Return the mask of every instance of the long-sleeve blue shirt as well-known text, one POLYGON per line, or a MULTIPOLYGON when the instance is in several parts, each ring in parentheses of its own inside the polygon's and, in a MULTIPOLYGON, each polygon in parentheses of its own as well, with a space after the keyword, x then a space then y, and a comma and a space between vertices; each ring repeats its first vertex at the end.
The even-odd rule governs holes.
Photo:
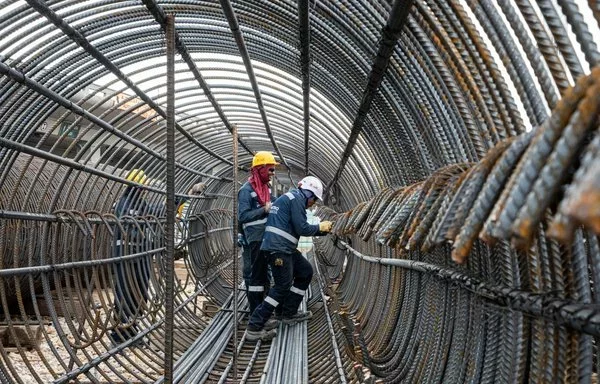
POLYGON ((281 196, 274 202, 267 219, 261 250, 270 251, 277 251, 287 253, 292 253, 297 247, 300 236, 311 236, 319 234, 319 224, 314 225, 307 223, 306 206, 306 198, 302 192, 298 190, 294 190, 281 196))
MULTIPOLYGON (((249 182, 245 182, 238 192, 238 220, 244 232, 244 235, 248 243, 259 241, 261 241, 263 236, 268 215, 261 204, 259 203, 257 195, 249 182)), ((274 196, 270 195, 271 202, 275 200, 274 196)))
MULTIPOLYGON (((128 187, 120 197, 114 207, 114 213, 119 219, 125 216, 137 217, 147 214, 148 206, 147 201, 143 198, 141 190, 134 187, 128 187)), ((141 241, 142 234, 143 230, 131 221, 124 221, 121 223, 126 234, 122 233, 119 227, 115 227, 116 233, 117 244, 120 244, 122 239, 131 242, 136 243, 141 241)))
MULTIPOLYGON (((132 186, 128 186, 114 205, 114 213, 116 217, 120 219, 124 216, 137 217, 150 215, 159 217, 163 216, 166 208, 164 203, 155 204, 149 203, 146 199, 142 190, 132 186)), ((121 222, 123 229, 126 233, 122 233, 118 225, 115 229, 115 237, 118 244, 122 244, 122 240, 127 240, 128 243, 138 243, 142 241, 143 234, 149 235, 148 224, 140 221, 136 224, 130 220, 126 220, 121 222)), ((178 205, 184 200, 176 197, 175 204, 178 205)))

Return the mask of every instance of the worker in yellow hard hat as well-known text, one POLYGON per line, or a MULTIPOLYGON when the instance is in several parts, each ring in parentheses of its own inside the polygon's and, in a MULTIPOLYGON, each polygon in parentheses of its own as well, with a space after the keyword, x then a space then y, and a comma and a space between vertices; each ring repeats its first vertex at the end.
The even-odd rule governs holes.
POLYGON ((311 264, 297 249, 300 236, 323 236, 331 231, 333 223, 329 221, 323 221, 318 224, 312 225, 307 222, 306 210, 323 198, 323 184, 319 179, 313 176, 307 176, 300 181, 298 190, 293 190, 281 196, 274 202, 267 220, 261 248, 261 252, 267 256, 268 263, 271 268, 274 284, 263 301, 252 313, 249 319, 245 336, 248 341, 271 339, 274 335, 274 330, 269 330, 267 326, 274 312, 280 318, 282 323, 290 325, 312 318, 312 312, 299 309, 312 279, 313 271, 311 264))
MULTIPOLYGON (((248 300, 251 313, 263 300, 268 282, 268 269, 265 256, 261 253, 260 248, 268 213, 275 198, 271 193, 270 183, 278 163, 272 153, 265 151, 259 151, 254 156, 252 162, 251 175, 238 191, 238 219, 240 226, 238 230, 238 243, 242 244, 243 275, 246 286, 248 300)), ((275 321, 267 326, 276 325, 275 321)))
MULTIPOLYGON (((114 300, 115 314, 120 324, 108 336, 114 344, 119 344, 136 336, 137 332, 135 321, 127 326, 144 305, 148 298, 148 289, 150 273, 150 260, 144 258, 139 260, 125 261, 114 264, 115 279, 114 290, 114 300)), ((147 214, 148 206, 143 190, 139 185, 147 185, 150 180, 142 169, 133 169, 126 174, 125 179, 136 184, 127 186, 114 206, 114 215, 120 219, 121 226, 116 226, 113 257, 120 257, 130 254, 142 252, 146 250, 143 231, 141 227, 135 224, 133 218, 147 214)))
MULTIPOLYGON (((125 180, 135 184, 128 184, 125 190, 115 204, 114 213, 119 219, 121 225, 116 227, 113 257, 119 257, 148 251, 157 238, 150 238, 154 230, 149 222, 144 220, 135 220, 140 216, 163 216, 165 211, 165 203, 151 204, 146 200, 146 192, 141 186, 151 185, 156 188, 164 188, 164 183, 157 179, 150 179, 142 169, 131 169, 125 176, 125 180)), ((114 344, 120 344, 136 336, 138 332, 136 319, 144 313, 145 304, 148 300, 149 294, 148 290, 152 265, 152 254, 135 259, 114 263, 115 280, 114 289, 114 300, 115 314, 119 324, 108 336, 114 344)), ((193 185, 187 194, 196 196, 203 193, 206 188, 205 183, 198 183, 193 185)), ((175 202, 178 214, 186 201, 185 199, 176 197, 175 202)), ((136 339, 136 344, 143 343, 141 339, 136 339)))
POLYGON ((126 180, 145 185, 148 183, 149 179, 143 170, 139 169, 134 169, 130 171, 129 171, 127 175, 126 176, 126 180))

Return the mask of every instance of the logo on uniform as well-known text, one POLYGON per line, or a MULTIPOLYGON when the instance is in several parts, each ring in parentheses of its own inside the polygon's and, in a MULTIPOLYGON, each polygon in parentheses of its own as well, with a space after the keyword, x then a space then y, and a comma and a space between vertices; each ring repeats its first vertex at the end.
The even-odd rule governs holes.
POLYGON ((273 264, 275 265, 273 266, 283 266, 284 263, 282 258, 278 258, 276 259, 275 260, 273 264))

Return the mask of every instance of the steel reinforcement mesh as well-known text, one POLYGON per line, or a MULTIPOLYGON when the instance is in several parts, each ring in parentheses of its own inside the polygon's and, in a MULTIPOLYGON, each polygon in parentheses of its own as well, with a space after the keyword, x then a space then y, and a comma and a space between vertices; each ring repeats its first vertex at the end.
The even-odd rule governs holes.
POLYGON ((600 279, 600 51, 600 4, 596 1, 555 0, 237 1, 158 1, 0 0, 0 383, 134 382, 229 383, 431 383, 596 382, 600 364, 600 297, 596 292, 600 279), (274 342, 244 343, 246 303, 234 239, 235 193, 246 178, 254 152, 273 151, 280 163, 271 189, 280 196, 307 174, 318 176, 326 186, 325 196, 314 215, 335 222, 333 233, 316 239, 309 256, 315 272, 306 305, 314 313, 310 322, 294 328, 281 326, 274 342), (117 215, 120 198, 135 195, 143 202, 117 215), (175 47, 174 69, 168 69, 169 47, 175 47), (132 176, 132 170, 143 171, 145 178, 132 176), (178 207, 166 206, 174 194, 178 207), (173 129, 175 155, 169 148, 173 129))

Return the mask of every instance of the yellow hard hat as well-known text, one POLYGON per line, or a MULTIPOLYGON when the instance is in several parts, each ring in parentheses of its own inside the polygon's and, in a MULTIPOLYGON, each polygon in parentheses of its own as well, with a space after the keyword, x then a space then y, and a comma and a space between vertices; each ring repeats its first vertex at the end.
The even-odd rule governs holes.
POLYGON ((126 180, 146 185, 147 184, 149 180, 147 176, 145 174, 143 170, 137 169, 133 169, 128 174, 127 173, 126 180))
POLYGON ((259 151, 254 155, 252 163, 252 167, 254 167, 264 165, 278 165, 273 154, 267 151, 259 151))

